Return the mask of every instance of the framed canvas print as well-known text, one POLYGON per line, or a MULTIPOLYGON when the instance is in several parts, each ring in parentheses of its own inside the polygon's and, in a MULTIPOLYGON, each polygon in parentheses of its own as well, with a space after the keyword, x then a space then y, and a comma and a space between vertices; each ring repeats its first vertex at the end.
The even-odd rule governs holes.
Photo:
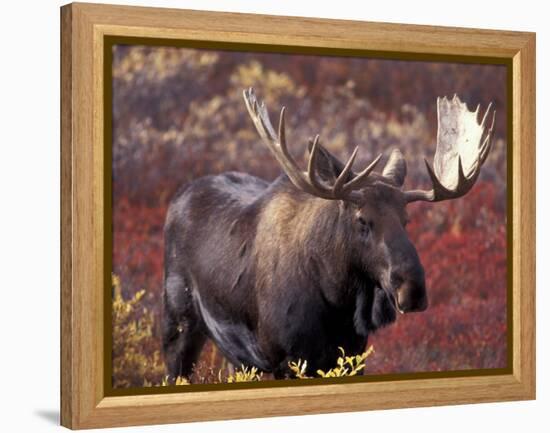
POLYGON ((526 33, 71 3, 61 8, 62 87, 61 160, 62 164, 61 423, 71 429, 526 399, 535 399, 535 35, 526 33))

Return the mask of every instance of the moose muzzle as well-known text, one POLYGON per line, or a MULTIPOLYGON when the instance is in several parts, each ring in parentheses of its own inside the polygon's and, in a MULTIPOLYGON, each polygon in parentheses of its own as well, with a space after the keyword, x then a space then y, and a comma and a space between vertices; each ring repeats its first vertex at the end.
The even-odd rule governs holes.
POLYGON ((414 281, 404 281, 396 290, 398 308, 403 313, 424 311, 428 306, 428 299, 426 290, 423 282, 419 283, 414 281))

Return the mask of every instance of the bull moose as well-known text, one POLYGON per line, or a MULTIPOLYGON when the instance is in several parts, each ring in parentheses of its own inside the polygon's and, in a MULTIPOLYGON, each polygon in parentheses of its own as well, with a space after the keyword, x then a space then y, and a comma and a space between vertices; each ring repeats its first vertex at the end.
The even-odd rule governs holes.
POLYGON ((462 197, 471 189, 490 150, 495 114, 490 127, 485 126, 492 105, 487 108, 482 121, 478 123, 478 109, 471 111, 458 97, 437 99, 438 131, 433 167, 425 160, 432 190, 402 190, 407 170, 404 158, 399 150, 393 150, 381 173, 374 172, 382 154, 358 174, 352 170, 358 147, 344 164, 320 144, 318 135, 310 141, 307 171, 302 171, 287 149, 285 130, 285 107, 281 109, 278 131, 273 128, 264 103, 259 103, 252 88, 243 92, 246 107, 260 136, 284 172, 271 183, 245 173, 231 172, 199 178, 180 190, 169 205, 165 225, 165 251, 163 347, 169 377, 189 376, 207 338, 211 338, 227 359, 235 365, 254 366, 279 378, 289 377, 289 361, 308 360, 308 373, 334 366, 340 346, 349 354, 364 351, 369 334, 395 321, 397 314, 424 311, 428 305, 424 271, 416 250, 406 233, 407 204, 417 201, 434 202, 462 197))

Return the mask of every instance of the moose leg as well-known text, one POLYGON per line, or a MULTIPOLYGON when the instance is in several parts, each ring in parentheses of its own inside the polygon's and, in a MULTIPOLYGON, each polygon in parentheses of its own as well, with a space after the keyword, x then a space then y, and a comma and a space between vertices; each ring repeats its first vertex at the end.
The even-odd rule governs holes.
POLYGON ((170 382, 181 376, 187 378, 191 375, 193 367, 199 356, 206 339, 202 321, 194 306, 191 294, 182 277, 178 275, 168 275, 165 281, 163 329, 163 347, 165 362, 170 382))
POLYGON ((291 369, 290 370, 289 363, 294 359, 290 357, 285 357, 283 361, 279 363, 279 365, 273 369, 273 375, 276 380, 294 378, 295 376, 291 369))

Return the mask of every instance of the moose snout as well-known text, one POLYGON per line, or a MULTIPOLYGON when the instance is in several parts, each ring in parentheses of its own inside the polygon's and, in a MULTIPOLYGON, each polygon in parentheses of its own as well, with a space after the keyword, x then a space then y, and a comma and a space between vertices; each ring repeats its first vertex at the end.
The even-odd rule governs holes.
POLYGON ((424 283, 420 283, 412 281, 404 281, 396 290, 398 306, 402 313, 415 312, 420 312, 426 310, 428 306, 428 298, 424 283))

